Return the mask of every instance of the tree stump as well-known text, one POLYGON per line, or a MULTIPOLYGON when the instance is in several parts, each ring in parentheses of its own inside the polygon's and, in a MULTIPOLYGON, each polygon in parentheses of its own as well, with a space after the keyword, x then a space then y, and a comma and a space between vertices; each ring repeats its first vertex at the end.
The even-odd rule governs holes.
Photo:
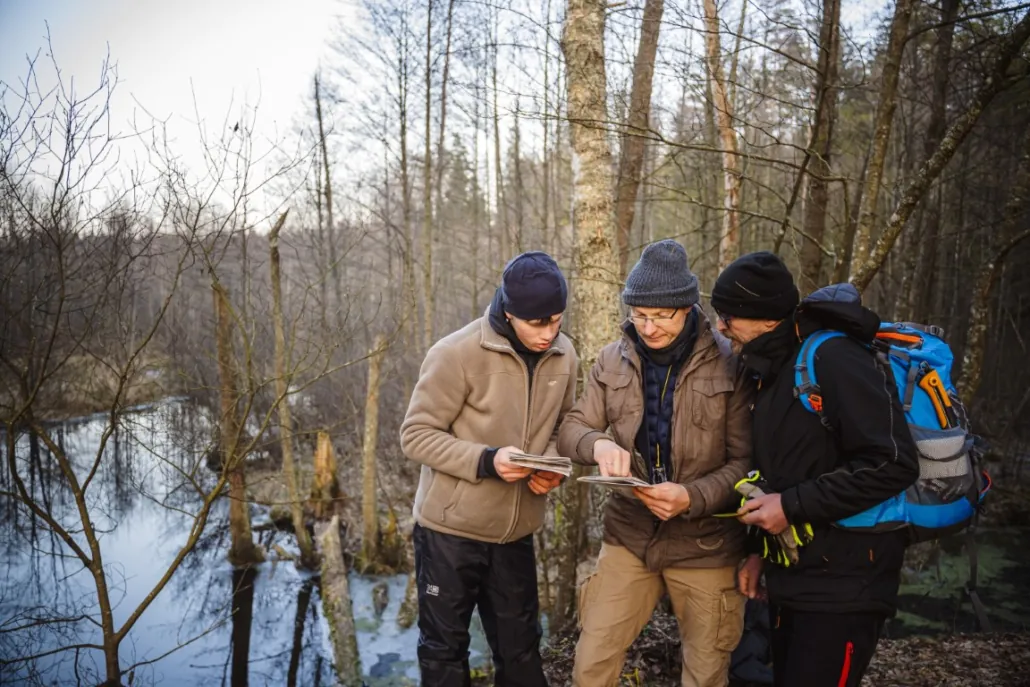
POLYGON ((309 504, 315 519, 322 520, 339 514, 339 509, 342 505, 343 495, 340 489, 337 477, 337 466, 335 454, 328 433, 321 430, 318 434, 316 451, 314 461, 314 479, 309 504))
POLYGON ((321 559, 321 575, 320 590, 324 612, 330 631, 330 636, 339 685, 346 687, 359 687, 363 685, 349 585, 341 538, 339 517, 334 515, 327 525, 321 524, 316 527, 322 530, 318 536, 321 559))

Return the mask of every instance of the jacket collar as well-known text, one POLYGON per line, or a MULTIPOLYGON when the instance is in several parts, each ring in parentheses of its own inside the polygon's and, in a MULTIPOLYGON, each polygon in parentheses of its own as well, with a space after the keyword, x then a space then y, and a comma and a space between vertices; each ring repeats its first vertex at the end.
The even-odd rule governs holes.
MULTIPOLYGON (((700 366, 721 355, 729 355, 731 351, 731 345, 729 341, 711 326, 711 322, 700 306, 694 305, 693 309, 696 319, 697 337, 691 354, 683 366, 680 374, 680 378, 692 372, 700 366)), ((638 375, 642 374, 642 365, 640 356, 636 349, 636 341, 627 331, 633 325, 627 321, 623 328, 623 334, 620 344, 620 350, 622 357, 626 359, 636 371, 638 375)))
MULTIPOLYGON (((488 306, 480 320, 481 338, 480 347, 490 350, 510 353, 514 355, 518 355, 511 343, 507 338, 495 331, 490 322, 490 309, 488 306)), ((554 355, 564 355, 566 352, 560 331, 549 348, 541 352, 541 361, 545 356, 554 355)))
POLYGON ((794 317, 782 321, 778 326, 744 345, 742 352, 742 358, 745 366, 757 374, 767 384, 771 383, 780 371, 794 355, 800 341, 794 317))

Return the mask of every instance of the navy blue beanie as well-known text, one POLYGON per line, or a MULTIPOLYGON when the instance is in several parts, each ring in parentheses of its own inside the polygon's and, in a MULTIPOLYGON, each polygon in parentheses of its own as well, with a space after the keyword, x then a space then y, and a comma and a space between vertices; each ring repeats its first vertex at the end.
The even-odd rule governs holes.
POLYGON ((566 310, 568 290, 566 281, 554 259, 546 253, 538 251, 530 251, 521 254, 509 261, 505 267, 502 276, 501 288, 504 310, 517 318, 524 320, 546 319, 566 310))

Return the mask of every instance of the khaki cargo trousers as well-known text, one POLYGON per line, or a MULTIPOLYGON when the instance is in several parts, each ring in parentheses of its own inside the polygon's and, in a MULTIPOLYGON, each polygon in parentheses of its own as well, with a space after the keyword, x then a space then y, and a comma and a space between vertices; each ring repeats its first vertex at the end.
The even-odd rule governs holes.
POLYGON ((581 632, 576 649, 573 683, 576 687, 612 687, 617 686, 627 650, 648 621, 663 592, 668 592, 678 622, 682 643, 683 660, 682 687, 727 687, 729 678, 730 655, 742 636, 745 598, 735 589, 735 567, 707 568, 669 568, 657 573, 649 571, 642 561, 623 547, 606 544, 602 546, 596 571, 579 589, 579 608, 581 632))

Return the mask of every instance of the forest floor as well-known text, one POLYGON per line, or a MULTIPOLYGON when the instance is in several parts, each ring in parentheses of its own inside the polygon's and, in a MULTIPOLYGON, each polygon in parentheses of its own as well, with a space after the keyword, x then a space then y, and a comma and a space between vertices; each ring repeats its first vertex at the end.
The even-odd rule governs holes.
MULTIPOLYGON (((862 683, 863 687, 1030 687, 1030 632, 1010 634, 992 634, 952 635, 882 640, 862 683)), ((630 649, 623 672, 622 684, 637 687, 678 687, 680 683, 680 651, 675 619, 668 614, 657 612, 630 649)), ((570 686, 576 636, 573 632, 552 639, 544 652, 545 672, 552 687, 570 686)), ((741 682, 732 687, 745 687, 741 682)))

